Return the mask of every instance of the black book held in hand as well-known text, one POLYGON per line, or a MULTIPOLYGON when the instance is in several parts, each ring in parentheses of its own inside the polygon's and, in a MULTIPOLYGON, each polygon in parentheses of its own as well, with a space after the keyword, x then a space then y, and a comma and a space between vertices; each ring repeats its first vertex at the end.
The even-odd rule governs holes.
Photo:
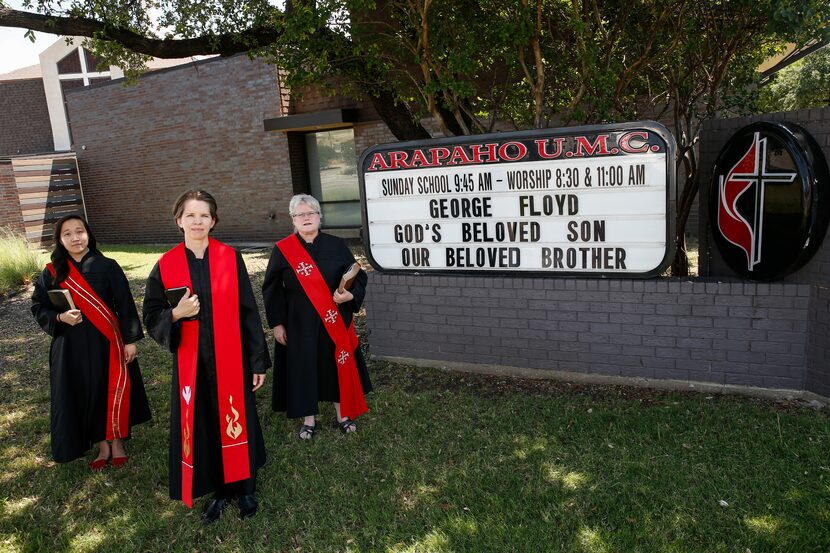
POLYGON ((62 312, 77 309, 68 290, 64 289, 55 289, 47 292, 49 298, 52 304, 62 312))
MULTIPOLYGON (((175 308, 188 290, 188 286, 182 286, 174 288, 165 289, 164 293, 167 300, 170 304, 170 306, 175 308)), ((181 320, 187 321, 198 320, 198 314, 191 317, 182 318, 181 320)))
POLYGON ((338 289, 341 293, 350 288, 354 280, 358 274, 361 268, 360 264, 357 261, 349 266, 343 274, 338 289))

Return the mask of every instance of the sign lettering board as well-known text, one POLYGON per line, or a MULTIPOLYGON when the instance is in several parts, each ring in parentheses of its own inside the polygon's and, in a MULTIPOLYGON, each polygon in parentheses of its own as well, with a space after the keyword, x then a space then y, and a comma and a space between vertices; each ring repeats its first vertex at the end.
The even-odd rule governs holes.
POLYGON ((469 273, 643 277, 657 275, 667 267, 674 253, 675 143, 667 129, 654 121, 611 125, 525 131, 377 145, 365 151, 359 161, 365 245, 369 260, 377 269, 390 272, 469 273))

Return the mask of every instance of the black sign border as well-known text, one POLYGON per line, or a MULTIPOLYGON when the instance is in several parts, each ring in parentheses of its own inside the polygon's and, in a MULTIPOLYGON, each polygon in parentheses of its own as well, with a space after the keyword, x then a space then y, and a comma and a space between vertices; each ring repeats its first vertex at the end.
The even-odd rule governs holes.
POLYGON ((657 121, 641 121, 611 124, 514 131, 379 144, 366 149, 361 155, 358 162, 358 173, 364 249, 367 258, 376 271, 386 274, 451 276, 492 276, 566 278, 576 277, 610 279, 614 278, 629 279, 642 279, 659 277, 671 263, 675 255, 676 213, 676 179, 675 170, 676 142, 670 131, 657 121), (554 137, 631 131, 640 129, 651 131, 664 141, 666 149, 666 170, 667 180, 666 209, 667 217, 666 240, 666 252, 662 261, 655 269, 641 273, 614 273, 591 271, 569 271, 509 270, 487 269, 482 270, 468 269, 449 270, 445 269, 425 270, 421 268, 407 269, 385 269, 372 256, 365 190, 364 167, 366 159, 376 153, 394 149, 461 145, 495 140, 505 142, 515 139, 532 139, 542 137, 554 137))
POLYGON ((733 133, 720 150, 713 167, 708 190, 709 232, 712 240, 724 265, 736 275, 753 282, 767 282, 781 279, 803 268, 818 251, 825 237, 830 221, 830 196, 830 174, 826 158, 821 147, 815 139, 806 129, 795 123, 784 121, 774 121, 764 120, 745 125, 733 133), (801 245, 802 251, 789 265, 772 274, 760 278, 743 269, 737 268, 724 253, 714 226, 717 220, 717 200, 719 193, 719 179, 724 158, 733 143, 755 132, 771 134, 784 143, 795 163, 800 177, 811 184, 811 200, 812 204, 810 230, 805 244, 801 245))

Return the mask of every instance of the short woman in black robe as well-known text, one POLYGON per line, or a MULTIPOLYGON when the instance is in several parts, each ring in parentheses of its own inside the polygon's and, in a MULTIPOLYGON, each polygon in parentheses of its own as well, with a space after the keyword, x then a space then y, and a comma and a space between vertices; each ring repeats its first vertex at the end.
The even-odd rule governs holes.
POLYGON ((52 261, 57 277, 45 268, 35 283, 31 309, 38 323, 52 338, 50 349, 51 425, 51 444, 52 456, 56 462, 68 462, 83 456, 93 444, 98 444, 98 455, 89 465, 94 470, 101 470, 110 459, 116 467, 123 465, 128 460, 122 439, 114 439, 111 444, 106 440, 110 342, 77 309, 63 312, 51 303, 47 291, 60 289, 59 283, 65 279, 71 263, 101 299, 117 317, 125 346, 125 355, 130 379, 129 427, 151 420, 151 415, 137 359, 136 342, 143 338, 141 324, 126 276, 117 262, 104 256, 97 249, 96 241, 86 221, 77 215, 70 215, 59 220, 55 227, 52 261))
MULTIPOLYGON (((337 425, 344 434, 357 430, 354 422, 341 416, 338 375, 334 353, 334 344, 295 274, 278 247, 273 248, 262 286, 267 320, 275 339, 275 376, 273 384, 272 406, 275 411, 285 411, 289 418, 304 418, 299 435, 301 439, 312 439, 316 429, 315 416, 318 412, 318 401, 329 401, 334 403, 337 425)), ((308 195, 296 195, 290 201, 289 210, 295 229, 294 235, 315 262, 332 293, 347 328, 351 322, 354 314, 360 309, 365 295, 367 280, 365 272, 361 270, 350 289, 341 294, 337 291, 342 274, 356 260, 343 239, 319 231, 321 218, 319 201, 308 195)), ((363 392, 368 393, 372 388, 365 361, 358 346, 354 353, 363 392)))
MULTIPOLYGON (((256 471, 265 464, 265 446, 256 409, 254 392, 264 383, 266 370, 271 364, 262 324, 250 281, 242 256, 236 251, 236 259, 243 372, 250 472, 250 479, 224 484, 217 390, 217 376, 214 344, 213 303, 223 299, 212 296, 209 263, 208 234, 218 220, 215 200, 207 192, 192 190, 181 195, 174 208, 174 216, 185 237, 185 250, 193 292, 180 301, 178 306, 172 308, 167 300, 158 262, 148 277, 143 308, 144 321, 148 332, 155 341, 173 353, 178 351, 181 326, 179 319, 198 316, 199 333, 193 430, 194 434, 194 467, 192 494, 195 498, 214 491, 214 499, 207 504, 203 520, 208 523, 217 520, 229 499, 238 498, 242 517, 252 516, 256 511, 255 487, 256 471)), ((171 499, 182 499, 181 451, 182 446, 180 416, 178 360, 174 354, 174 368, 172 377, 169 452, 169 492, 171 499)))

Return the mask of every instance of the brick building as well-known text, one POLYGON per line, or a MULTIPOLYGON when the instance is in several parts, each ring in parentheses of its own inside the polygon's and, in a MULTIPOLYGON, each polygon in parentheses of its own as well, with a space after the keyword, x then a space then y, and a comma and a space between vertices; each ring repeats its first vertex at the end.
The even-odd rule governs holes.
POLYGON ((118 81, 67 93, 67 103, 90 219, 103 241, 132 242, 172 241, 178 238, 169 209, 179 192, 195 186, 213 191, 220 205, 220 222, 216 230, 217 238, 232 241, 271 241, 292 229, 287 212, 288 199, 297 192, 313 193, 322 202, 325 226, 354 234, 361 223, 355 153, 375 143, 394 139, 370 107, 341 98, 308 91, 289 99, 282 89, 275 67, 240 56, 204 60, 144 75, 136 85, 124 86, 118 81), (125 208, 132 212, 140 205, 140 221, 125 216, 125 208))
MULTIPOLYGON (((13 225, 22 218, 8 158, 45 149, 72 149, 79 165, 88 217, 101 242, 165 243, 180 240, 169 209, 178 194, 189 187, 210 189, 219 201, 218 239, 236 242, 270 242, 290 232, 287 202, 294 193, 310 192, 323 202, 324 227, 345 234, 356 234, 361 225, 356 158, 368 146, 395 140, 370 105, 311 89, 296 93, 283 89, 276 67, 240 56, 202 60, 150 72, 128 87, 116 74, 90 74, 88 61, 77 73, 62 73, 58 64, 64 57, 52 57, 54 81, 75 80, 74 84, 58 86, 64 128, 51 119, 51 137, 36 107, 49 102, 50 94, 38 95, 32 78, 0 84, 0 93, 17 107, 3 111, 0 158, 0 216, 13 225), (25 137, 7 138, 6 127, 31 117, 31 134, 25 137)), ((616 382, 616 378, 639 378, 720 388, 749 387, 804 391, 830 398, 830 306, 827 241, 809 264, 783 281, 772 283, 743 282, 721 269, 708 244, 705 213, 700 230, 703 279, 609 279, 373 274, 366 308, 374 356, 477 370, 616 382)), ((709 123, 702 132, 701 172, 710 171, 714 156, 731 133, 750 121, 726 120, 709 123)), ((830 109, 771 116, 800 123, 819 140, 826 155, 830 152, 830 109)), ((87 58, 78 50, 78 63, 87 58)))
MULTIPOLYGON (((48 243, 54 221, 67 213, 86 213, 77 161, 73 151, 72 122, 68 116, 67 92, 82 89, 123 77, 123 72, 117 67, 98 67, 98 61, 80 45, 81 39, 69 40, 61 37, 39 55, 39 64, 0 75, 0 220, 14 231, 22 233, 33 243, 48 243)), ((150 71, 181 64, 190 60, 152 60, 147 64, 150 71)))
MULTIPOLYGON (((169 213, 174 197, 187 188, 202 187, 214 192, 220 204, 221 223, 215 232, 218 238, 235 242, 270 241, 291 231, 287 202, 294 193, 309 192, 322 201, 324 227, 344 235, 358 235, 360 216, 356 155, 371 144, 395 139, 369 105, 311 89, 293 94, 281 87, 277 68, 241 55, 192 61, 152 62, 150 71, 133 84, 126 84, 117 68, 101 71, 87 50, 60 39, 41 54, 41 64, 21 73, 25 78, 3 81, 13 75, 0 76, 0 101, 9 106, 0 122, 0 178, 4 184, 0 197, 0 217, 16 226, 29 199, 16 206, 11 158, 41 153, 71 151, 76 155, 87 216, 102 242, 171 242, 179 238, 169 213)), ((34 237, 44 226, 27 233, 34 237)))

